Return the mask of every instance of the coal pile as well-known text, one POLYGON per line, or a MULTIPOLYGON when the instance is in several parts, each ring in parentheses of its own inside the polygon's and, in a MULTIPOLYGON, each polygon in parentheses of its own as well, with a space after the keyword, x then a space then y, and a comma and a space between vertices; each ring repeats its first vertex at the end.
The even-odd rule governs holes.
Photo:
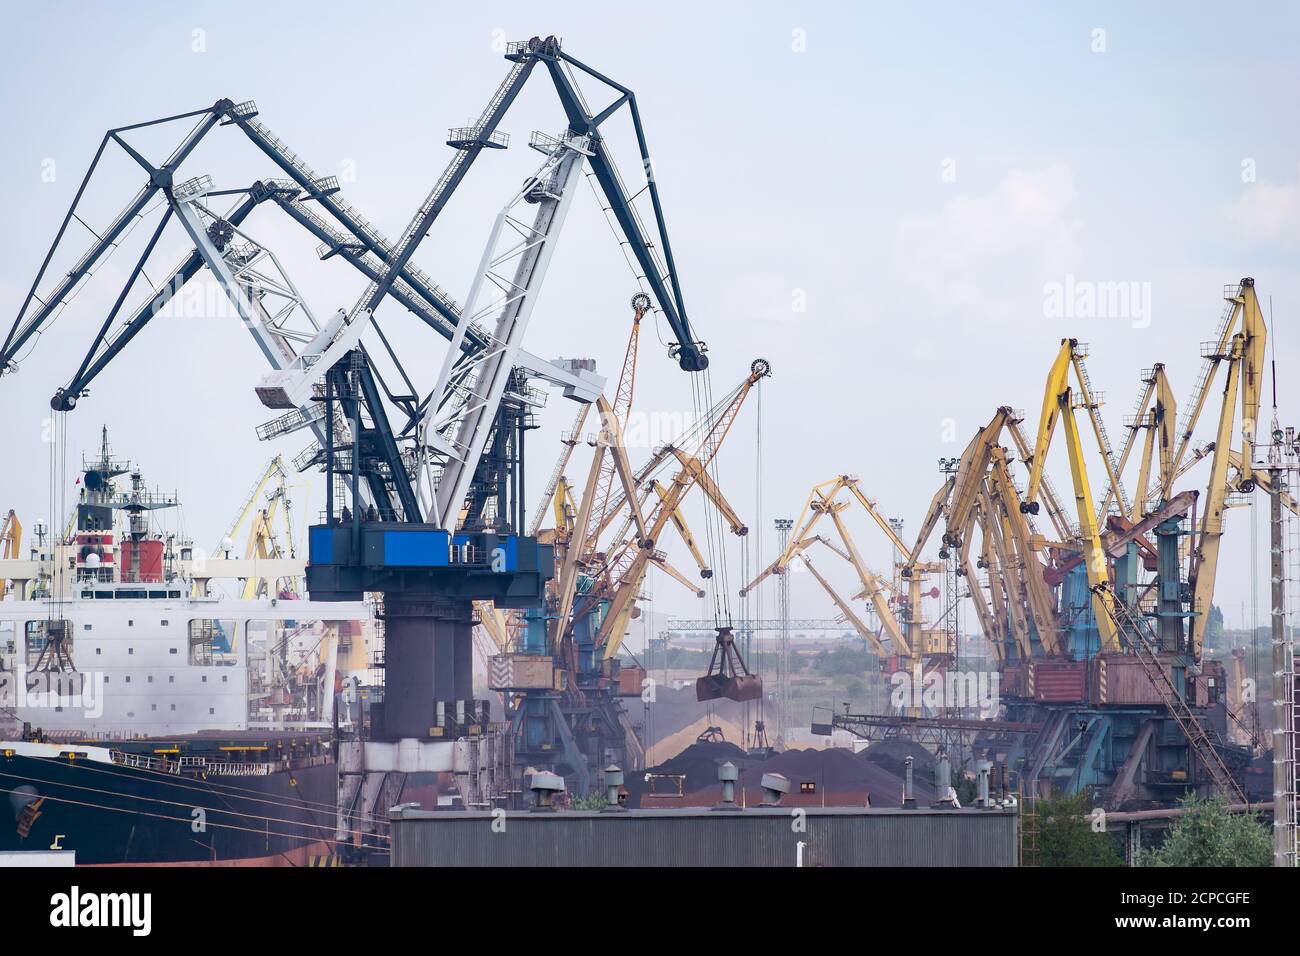
MULTIPOLYGON (((761 795, 760 781, 763 773, 781 773, 790 780, 792 792, 782 803, 819 803, 824 795, 828 805, 865 805, 868 797, 872 807, 898 807, 902 804, 903 778, 901 763, 897 773, 844 748, 788 750, 760 764, 752 765, 741 774, 741 781, 747 790, 761 795)), ((914 793, 920 805, 928 805, 933 799, 932 778, 928 769, 914 771, 914 793)))
POLYGON ((733 743, 723 741, 719 742, 696 742, 672 758, 640 774, 627 774, 626 785, 628 792, 628 807, 640 807, 642 795, 653 793, 659 796, 672 795, 673 803, 656 805, 694 805, 675 796, 675 785, 668 781, 646 782, 645 775, 683 775, 682 792, 687 795, 701 791, 718 782, 718 766, 727 761, 742 769, 753 761, 743 749, 733 743))
POLYGON ((1273 750, 1269 749, 1262 755, 1251 760, 1242 777, 1247 795, 1251 802, 1262 801, 1272 800, 1274 783, 1273 778, 1273 750))
POLYGON ((905 773, 905 759, 910 755, 913 759, 913 770, 914 780, 932 780, 932 772, 935 760, 933 755, 922 745, 913 741, 899 738, 892 738, 875 742, 859 753, 859 758, 866 760, 882 768, 901 779, 905 773))
MULTIPOLYGON (((720 787, 717 782, 717 766, 726 757, 741 770, 736 801, 754 807, 763 800, 761 780, 765 773, 780 773, 790 781, 791 789, 781 804, 791 806, 867 806, 885 808, 902 806, 903 777, 844 748, 789 750, 764 760, 748 757, 738 748, 728 744, 698 744, 650 772, 683 772, 687 774, 684 797, 665 797, 661 791, 652 794, 643 792, 645 806, 713 806, 720 800, 720 787)), ((928 769, 914 773, 914 794, 920 806, 929 806, 934 794, 932 779, 928 769)))

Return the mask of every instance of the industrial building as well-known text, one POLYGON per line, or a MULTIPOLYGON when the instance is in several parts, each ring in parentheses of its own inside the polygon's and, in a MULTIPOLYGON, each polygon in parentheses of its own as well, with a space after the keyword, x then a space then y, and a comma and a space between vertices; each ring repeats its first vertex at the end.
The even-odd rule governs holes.
POLYGON ((801 808, 797 815, 782 807, 752 807, 736 812, 717 812, 707 809, 637 810, 620 813, 569 811, 547 815, 516 810, 495 818, 490 812, 448 813, 397 809, 392 816, 392 866, 436 866, 550 867, 559 866, 662 867, 1008 867, 1018 865, 1018 813, 1013 809, 931 809, 801 808))

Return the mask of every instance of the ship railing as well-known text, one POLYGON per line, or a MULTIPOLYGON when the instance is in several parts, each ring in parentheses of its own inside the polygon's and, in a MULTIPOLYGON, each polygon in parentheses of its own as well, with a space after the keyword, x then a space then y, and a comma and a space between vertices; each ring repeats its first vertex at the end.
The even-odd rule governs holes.
POLYGON ((215 761, 217 762, 206 762, 204 769, 207 774, 225 776, 263 776, 271 773, 276 765, 270 763, 256 762, 232 763, 234 762, 215 761))
POLYGON ((111 756, 114 763, 129 767, 178 775, 186 771, 201 771, 210 775, 233 776, 258 776, 269 775, 275 767, 272 763, 211 761, 201 756, 180 756, 177 760, 113 750, 111 756))
POLYGON ((141 754, 110 750, 111 760, 116 764, 133 768, 175 774, 180 774, 182 767, 181 762, 141 754))

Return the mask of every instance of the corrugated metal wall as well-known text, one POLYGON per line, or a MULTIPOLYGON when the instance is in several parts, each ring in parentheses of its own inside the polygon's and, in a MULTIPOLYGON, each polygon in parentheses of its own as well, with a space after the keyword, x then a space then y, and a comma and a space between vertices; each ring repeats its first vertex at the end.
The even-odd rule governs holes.
POLYGON ((1039 702, 1072 702, 1085 700, 1087 696, 1088 661, 1035 661, 1030 663, 1029 682, 1032 697, 1039 702))
POLYGON ((802 808, 802 819, 790 809, 748 809, 740 812, 680 811, 509 813, 502 817, 484 813, 398 811, 392 816, 392 865, 403 866, 796 866, 798 842, 804 842, 804 866, 1014 866, 1017 862, 1017 813, 1003 810, 866 810, 851 808, 802 808))

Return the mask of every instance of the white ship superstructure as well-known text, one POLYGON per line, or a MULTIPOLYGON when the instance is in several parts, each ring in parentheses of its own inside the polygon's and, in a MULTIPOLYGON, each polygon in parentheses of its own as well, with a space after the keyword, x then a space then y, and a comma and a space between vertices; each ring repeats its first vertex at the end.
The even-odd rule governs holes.
POLYGON ((162 736, 216 730, 242 730, 263 727, 327 727, 331 722, 337 658, 339 615, 366 616, 366 605, 272 600, 250 601, 189 597, 178 587, 150 588, 158 597, 120 597, 113 592, 135 593, 135 588, 118 585, 95 587, 90 596, 59 603, 57 619, 50 619, 51 603, 45 600, 0 602, 0 710, 51 735, 102 737, 162 736))
MULTIPOLYGON (((82 489, 74 521, 52 546, 39 539, 28 560, 8 562, 15 599, 0 601, 0 726, 27 726, 48 736, 115 739, 263 729, 327 728, 332 724, 337 675, 359 656, 364 659, 369 607, 363 602, 315 602, 297 599, 292 583, 301 577, 303 561, 278 554, 238 559, 205 556, 185 542, 152 531, 148 513, 177 506, 177 497, 147 490, 139 470, 110 455, 106 434, 98 457, 84 460, 82 489), (212 584, 224 577, 245 585, 252 580, 280 582, 265 599, 223 597, 212 584), (117 478, 129 475, 129 489, 118 490, 117 478)), ((235 593, 253 594, 253 588, 237 587, 235 593)))

